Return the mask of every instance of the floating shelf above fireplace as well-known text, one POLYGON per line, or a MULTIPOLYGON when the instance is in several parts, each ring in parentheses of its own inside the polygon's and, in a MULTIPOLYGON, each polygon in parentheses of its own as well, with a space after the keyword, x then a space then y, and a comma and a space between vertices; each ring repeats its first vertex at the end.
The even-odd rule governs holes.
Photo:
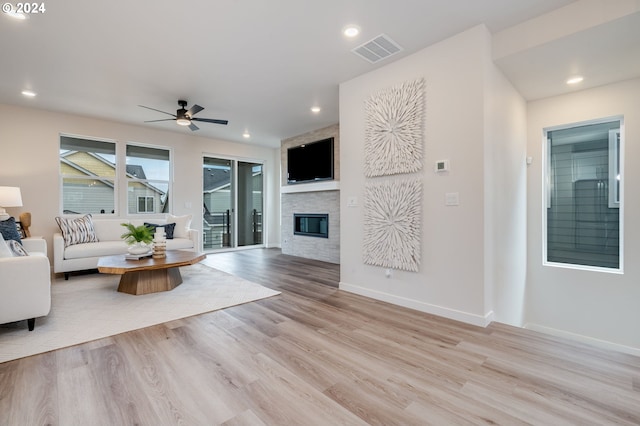
POLYGON ((323 181, 312 183, 305 183, 301 184, 293 185, 282 186, 280 192, 283 193, 297 193, 308 192, 331 191, 340 190, 340 182, 335 180, 331 181, 323 181))

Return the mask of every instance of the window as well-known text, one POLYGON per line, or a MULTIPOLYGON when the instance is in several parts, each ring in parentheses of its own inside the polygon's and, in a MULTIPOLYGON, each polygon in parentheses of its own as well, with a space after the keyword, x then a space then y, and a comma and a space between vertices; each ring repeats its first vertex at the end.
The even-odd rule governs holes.
POLYGON ((169 194, 171 169, 170 150, 128 144, 126 148, 126 165, 128 214, 169 213, 169 194))
POLYGON ((138 197, 138 213, 150 213, 154 212, 154 198, 152 197, 138 197))
POLYGON ((115 156, 116 144, 112 141, 87 139, 61 135, 60 140, 59 161, 60 167, 62 205, 62 214, 110 214, 115 212, 116 190, 117 186, 115 156))
POLYGON ((545 222, 546 230, 545 259, 546 263, 622 271, 622 223, 621 210, 623 181, 622 166, 622 118, 547 130, 546 195, 546 209, 545 222))

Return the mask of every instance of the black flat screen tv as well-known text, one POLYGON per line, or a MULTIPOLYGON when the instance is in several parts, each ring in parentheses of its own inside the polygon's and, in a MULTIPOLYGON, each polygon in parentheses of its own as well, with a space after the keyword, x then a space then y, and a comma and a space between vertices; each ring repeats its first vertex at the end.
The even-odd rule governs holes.
POLYGON ((313 142, 290 148, 287 151, 287 183, 292 184, 325 180, 332 180, 334 177, 334 170, 333 163, 334 153, 333 149, 334 143, 334 137, 314 142, 313 142))

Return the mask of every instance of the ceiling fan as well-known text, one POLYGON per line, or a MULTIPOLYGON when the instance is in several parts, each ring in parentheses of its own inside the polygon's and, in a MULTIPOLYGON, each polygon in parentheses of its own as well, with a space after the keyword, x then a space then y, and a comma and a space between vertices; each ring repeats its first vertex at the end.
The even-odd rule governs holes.
POLYGON ((195 121, 204 122, 225 125, 229 124, 227 120, 200 118, 194 118, 193 116, 205 108, 195 104, 188 110, 186 109, 187 101, 183 100, 177 100, 181 108, 176 111, 176 115, 156 109, 141 105, 138 106, 172 116, 172 119, 164 119, 145 121, 146 122, 154 122, 175 120, 178 125, 187 126, 193 131, 200 129, 192 122, 195 121))

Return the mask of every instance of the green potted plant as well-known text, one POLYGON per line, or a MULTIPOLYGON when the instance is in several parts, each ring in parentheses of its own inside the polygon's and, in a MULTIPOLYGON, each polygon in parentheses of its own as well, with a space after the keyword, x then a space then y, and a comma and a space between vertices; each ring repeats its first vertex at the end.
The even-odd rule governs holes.
POLYGON ((151 244, 153 240, 153 233, 151 229, 145 225, 136 226, 130 223, 122 223, 121 225, 126 228, 126 232, 121 235, 121 237, 129 246, 128 251, 132 254, 143 254, 149 252, 151 249, 151 244))

